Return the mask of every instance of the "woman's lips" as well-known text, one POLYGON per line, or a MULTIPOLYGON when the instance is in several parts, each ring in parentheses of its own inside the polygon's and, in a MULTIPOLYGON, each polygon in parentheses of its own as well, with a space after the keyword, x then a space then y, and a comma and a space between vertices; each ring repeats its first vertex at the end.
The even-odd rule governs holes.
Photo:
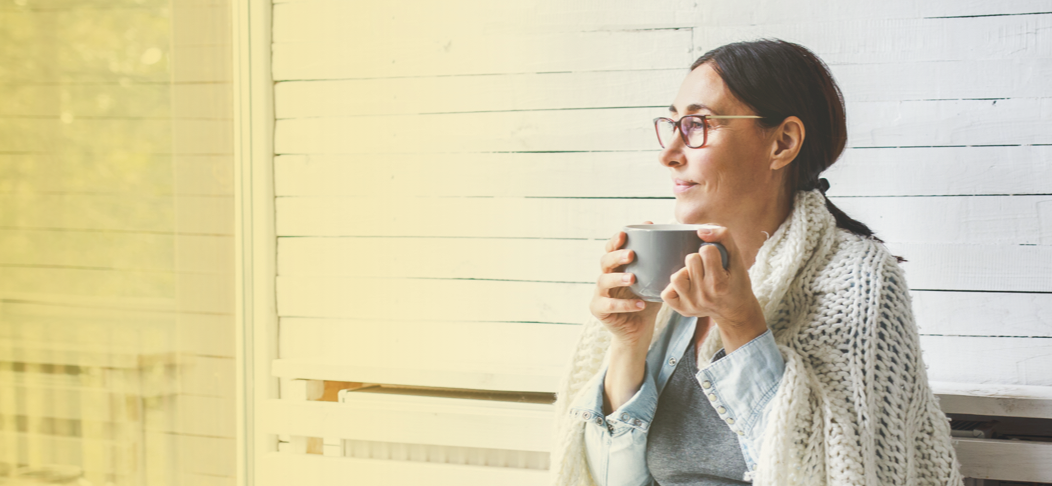
POLYGON ((675 193, 679 194, 685 192, 689 190, 698 184, 688 181, 678 179, 674 179, 674 185, 673 189, 675 193))

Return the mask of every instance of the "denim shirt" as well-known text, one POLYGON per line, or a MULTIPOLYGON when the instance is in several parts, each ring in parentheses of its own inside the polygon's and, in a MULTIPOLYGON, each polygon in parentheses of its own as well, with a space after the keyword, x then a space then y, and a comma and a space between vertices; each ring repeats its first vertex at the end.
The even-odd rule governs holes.
MULTIPOLYGON (((605 375, 608 368, 603 368, 571 405, 569 413, 575 418, 586 422, 584 435, 588 464, 593 478, 599 486, 647 486, 653 481, 646 464, 646 446, 647 434, 657 408, 658 397, 693 337, 697 319, 673 312, 669 323, 649 349, 646 359, 644 380, 638 392, 627 402, 607 416, 602 414, 605 375)), ((695 375, 706 394, 710 404, 737 435, 749 473, 755 469, 766 421, 766 413, 784 372, 784 361, 775 343, 771 330, 767 331, 728 355, 722 349, 714 356, 712 361, 695 375)))

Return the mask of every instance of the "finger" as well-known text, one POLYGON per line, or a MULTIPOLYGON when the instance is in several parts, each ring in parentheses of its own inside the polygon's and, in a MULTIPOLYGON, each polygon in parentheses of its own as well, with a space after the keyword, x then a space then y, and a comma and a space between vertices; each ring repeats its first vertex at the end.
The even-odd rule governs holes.
POLYGON ((609 296, 609 290, 614 288, 630 286, 634 280, 634 274, 628 273, 605 273, 600 276, 597 282, 597 286, 600 290, 603 296, 609 296))
POLYGON ((666 302, 678 302, 679 298, 679 295, 671 284, 665 288, 659 296, 666 302))
POLYGON ((651 221, 646 221, 642 224, 655 224, 651 221))
POLYGON ((627 250, 617 250, 604 254, 601 258, 600 264, 602 273, 611 273, 616 268, 631 262, 634 257, 634 251, 625 249, 627 250))
POLYGON ((675 292, 680 295, 689 295, 692 283, 689 276, 689 272, 686 267, 674 273, 670 278, 670 285, 675 292))
POLYGON ((638 299, 617 299, 606 297, 600 297, 598 304, 600 313, 608 314, 613 313, 620 313, 637 312, 645 308, 645 301, 638 299))
POLYGON ((700 285, 706 275, 706 270, 703 265, 702 258, 698 253, 691 253, 685 259, 685 267, 684 269, 688 271, 688 279, 696 285, 700 285))
POLYGON ((609 253, 621 247, 623 243, 622 239, 626 237, 625 232, 621 231, 623 232, 619 232, 610 238, 606 243, 604 247, 605 251, 609 253))
POLYGON ((705 274, 714 277, 724 277, 729 275, 729 271, 723 268, 722 256, 718 248, 714 245, 704 245, 699 251, 701 265, 705 274))
MULTIPOLYGON (((707 227, 698 230, 698 237, 704 241, 712 243, 717 242, 721 243, 728 253, 729 261, 728 267, 733 266, 733 262, 738 261, 740 257, 735 241, 729 230, 725 227, 714 225, 707 225, 707 227)), ((722 261, 720 267, 722 269, 722 261)))

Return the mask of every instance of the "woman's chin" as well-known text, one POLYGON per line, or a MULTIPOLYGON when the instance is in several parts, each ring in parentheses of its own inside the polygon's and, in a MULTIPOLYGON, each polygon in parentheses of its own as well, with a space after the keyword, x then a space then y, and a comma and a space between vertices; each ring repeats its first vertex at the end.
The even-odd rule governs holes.
POLYGON ((710 218, 706 217, 705 212, 695 207, 682 207, 678 202, 674 211, 675 215, 675 219, 681 224, 698 224, 711 223, 710 218))

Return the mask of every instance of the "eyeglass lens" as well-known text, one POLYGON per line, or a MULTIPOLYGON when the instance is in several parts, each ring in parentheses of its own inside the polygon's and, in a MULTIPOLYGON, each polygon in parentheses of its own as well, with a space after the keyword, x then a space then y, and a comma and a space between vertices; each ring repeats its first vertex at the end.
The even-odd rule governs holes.
POLYGON ((662 148, 666 147, 673 142, 676 135, 676 124, 680 125, 682 132, 682 137, 687 146, 691 148, 698 148, 705 144, 706 138, 706 124, 704 119, 700 116, 689 115, 683 117, 677 122, 667 118, 659 118, 655 119, 655 126, 659 142, 662 148))

